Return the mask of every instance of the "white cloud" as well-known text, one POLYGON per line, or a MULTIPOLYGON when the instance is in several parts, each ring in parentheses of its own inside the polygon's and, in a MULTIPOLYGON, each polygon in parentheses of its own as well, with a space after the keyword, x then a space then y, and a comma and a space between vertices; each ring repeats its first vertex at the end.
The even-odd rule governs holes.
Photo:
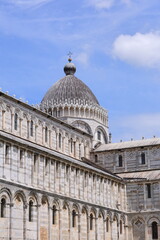
POLYGON ((75 57, 75 60, 86 67, 88 66, 90 61, 90 57, 93 51, 92 45, 90 44, 85 43, 87 44, 82 45, 79 51, 75 57))
POLYGON ((121 4, 125 4, 127 5, 131 3, 131 0, 121 0, 116 2, 115 0, 88 0, 88 4, 86 4, 100 10, 105 9, 110 9, 112 6, 121 4))
POLYGON ((86 66, 88 65, 89 61, 89 56, 86 52, 82 52, 80 53, 79 53, 75 59, 79 62, 86 66))
POLYGON ((47 3, 52 0, 7 0, 5 1, 13 5, 21 7, 36 7, 47 3))
POLYGON ((88 0, 88 5, 96 8, 97 9, 108 9, 113 6, 114 2, 114 0, 88 0))
POLYGON ((160 32, 152 32, 145 34, 137 33, 133 36, 129 35, 121 35, 114 41, 113 46, 113 55, 118 58, 129 63, 131 63, 137 65, 148 67, 160 67, 160 32))

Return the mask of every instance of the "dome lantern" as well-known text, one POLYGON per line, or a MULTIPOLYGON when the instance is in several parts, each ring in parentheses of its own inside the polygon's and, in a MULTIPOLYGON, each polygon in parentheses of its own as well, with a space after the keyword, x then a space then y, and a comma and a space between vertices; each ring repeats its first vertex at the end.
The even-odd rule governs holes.
POLYGON ((68 58, 68 62, 64 67, 64 71, 66 75, 74 75, 75 71, 76 73, 76 68, 74 64, 73 65, 71 57, 68 58))

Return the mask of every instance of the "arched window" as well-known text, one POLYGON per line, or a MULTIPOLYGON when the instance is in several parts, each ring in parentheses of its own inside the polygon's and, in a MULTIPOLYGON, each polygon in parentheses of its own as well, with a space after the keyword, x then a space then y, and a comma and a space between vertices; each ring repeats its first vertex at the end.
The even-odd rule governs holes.
POLYGON ((32 120, 31 119, 30 126, 30 136, 33 136, 33 125, 34 125, 32 120))
POLYGON ((62 146, 62 137, 60 132, 59 134, 59 148, 63 147, 62 146))
POLYGON ((6 214, 6 202, 5 198, 2 198, 1 201, 1 218, 5 218, 6 214))
POLYGON ((98 130, 97 133, 97 138, 100 142, 101 140, 101 131, 98 130))
POLYGON ((33 220, 33 201, 31 199, 29 202, 29 222, 32 222, 33 220))
POLYGON ((18 128, 18 115, 19 114, 15 113, 14 118, 14 129, 17 130, 18 128))
POLYGON ((45 142, 49 141, 48 140, 48 129, 49 128, 45 127, 45 142))
POLYGON ((145 164, 145 153, 141 153, 141 164, 145 164))
POLYGON ((20 168, 24 167, 23 166, 24 152, 23 150, 20 150, 20 168))
POLYGON ((45 160, 45 174, 46 176, 49 172, 49 159, 47 157, 45 160))
POLYGON ((27 137, 28 139, 30 135, 29 122, 30 121, 27 121, 27 137))
POLYGON ((152 183, 148 183, 147 185, 146 183, 147 193, 147 197, 150 198, 152 197, 151 184, 152 183))
POLYGON ((55 205, 54 204, 52 211, 52 223, 53 225, 56 224, 56 214, 57 210, 55 205))
POLYGON ((87 179, 88 181, 87 176, 87 172, 85 172, 84 181, 84 187, 87 187, 88 186, 88 182, 87 179))
POLYGON ((60 110, 57 110, 56 116, 59 117, 60 117, 60 110))
POLYGON ((90 214, 90 230, 93 230, 93 214, 90 214))
POLYGON ((74 209, 72 212, 72 227, 76 227, 76 211, 74 209))
POLYGON ((73 153, 73 139, 71 137, 70 144, 71 148, 69 149, 71 149, 71 153, 73 153))
POLYGON ((153 221, 155 222, 152 222, 152 239, 158 239, 158 227, 157 222, 153 221))
POLYGON ((10 146, 8 145, 6 145, 5 150, 5 164, 9 164, 10 156, 10 146))
POLYGON ((119 155, 118 160, 118 166, 121 167, 123 166, 123 160, 122 155, 119 155))
POLYGON ((120 234, 122 234, 122 220, 120 220, 120 234))
POLYGON ((81 144, 79 144, 79 159, 81 159, 81 144))
POLYGON ((98 157, 99 156, 95 155, 95 160, 96 164, 98 161, 98 157))
POLYGON ((66 180, 68 183, 69 179, 69 171, 70 167, 68 166, 66 166, 66 180))
POLYGON ((38 155, 36 154, 34 154, 34 160, 33 167, 33 171, 36 172, 38 171, 38 155))
POLYGON ((106 223, 106 232, 109 232, 109 218, 107 216, 106 223))

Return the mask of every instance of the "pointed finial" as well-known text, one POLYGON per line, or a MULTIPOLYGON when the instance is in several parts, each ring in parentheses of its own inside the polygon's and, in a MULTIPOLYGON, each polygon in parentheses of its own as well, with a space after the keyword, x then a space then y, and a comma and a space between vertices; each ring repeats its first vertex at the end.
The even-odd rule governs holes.
POLYGON ((76 68, 74 64, 70 61, 72 61, 71 55, 72 57, 72 52, 68 51, 70 52, 67 54, 69 58, 68 57, 68 62, 64 67, 64 71, 66 75, 74 75, 75 71, 76 73, 76 68))
POLYGON ((72 56, 73 54, 70 50, 68 54, 67 53, 68 57, 68 61, 71 62, 72 60, 72 56))

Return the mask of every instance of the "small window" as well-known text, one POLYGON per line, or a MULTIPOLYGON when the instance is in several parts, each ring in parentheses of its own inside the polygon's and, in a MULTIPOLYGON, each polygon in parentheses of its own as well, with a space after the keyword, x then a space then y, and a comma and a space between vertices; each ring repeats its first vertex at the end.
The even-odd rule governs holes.
POLYGON ((58 175, 59 169, 59 162, 56 162, 56 171, 58 175))
POLYGON ((2 198, 1 201, 1 218, 5 218, 6 216, 6 202, 5 198, 2 198))
POLYGON ((8 164, 9 164, 9 160, 10 150, 10 146, 8 145, 6 145, 5 150, 5 163, 8 164))
POLYGON ((48 129, 49 128, 45 127, 45 141, 47 144, 48 140, 48 129))
POLYGON ((57 110, 56 115, 58 117, 60 117, 60 110, 57 110))
POLYGON ((99 131, 97 131, 97 139, 101 141, 101 132, 99 131))
POLYGON ((30 126, 30 136, 34 137, 33 136, 33 127, 34 125, 32 120, 31 119, 30 126))
POLYGON ((150 183, 146 185, 147 189, 147 197, 150 198, 151 198, 151 184, 150 183))
POLYGON ((27 137, 28 139, 30 134, 29 127, 29 121, 27 121, 27 137))
POLYGON ((80 170, 76 169, 76 184, 78 181, 78 177, 79 171, 80 170))
POLYGON ((46 158, 45 161, 45 174, 46 176, 49 172, 49 159, 46 158))
POLYGON ((69 166, 67 166, 66 169, 66 179, 68 183, 69 180, 69 166))
POLYGON ((74 209, 72 212, 72 227, 76 227, 76 211, 74 209))
POLYGON ((122 234, 122 220, 120 220, 120 234, 122 234))
POLYGON ((99 156, 95 155, 95 160, 96 164, 98 161, 98 157, 99 156))
POLYGON ((74 140, 73 145, 73 150, 74 156, 75 158, 76 150, 76 142, 74 140))
POLYGON ((123 159, 122 155, 119 155, 118 160, 118 166, 121 167, 123 166, 123 159))
POLYGON ((23 166, 24 152, 23 150, 20 150, 20 165, 21 169, 23 166))
POLYGON ((93 214, 90 214, 90 230, 93 230, 93 214))
POLYGON ((63 147, 62 146, 62 137, 60 132, 59 134, 59 148, 63 147))
POLYGON ((87 173, 85 171, 84 182, 84 187, 87 187, 87 181, 88 183, 87 178, 87 173))
POLYGON ((19 114, 15 113, 14 118, 14 129, 17 130, 18 128, 18 115, 19 114))
POLYGON ((145 164, 145 153, 141 153, 141 164, 145 164))
POLYGON ((52 224, 55 225, 56 223, 56 214, 57 210, 55 205, 54 204, 52 211, 52 224))
POLYGON ((33 201, 31 199, 29 202, 29 222, 32 222, 33 220, 33 201))
POLYGON ((38 157, 35 153, 34 155, 34 167, 33 165, 34 169, 34 172, 38 172, 37 171, 38 165, 37 167, 38 163, 38 157))
POLYGON ((157 222, 153 222, 152 225, 152 239, 157 239, 158 240, 158 227, 157 222))
POLYGON ((107 217, 106 222, 106 232, 109 232, 109 219, 107 217))
POLYGON ((73 139, 71 137, 70 144, 71 148, 69 149, 71 149, 71 153, 73 153, 73 139))
POLYGON ((81 144, 79 144, 79 159, 81 159, 81 144))

